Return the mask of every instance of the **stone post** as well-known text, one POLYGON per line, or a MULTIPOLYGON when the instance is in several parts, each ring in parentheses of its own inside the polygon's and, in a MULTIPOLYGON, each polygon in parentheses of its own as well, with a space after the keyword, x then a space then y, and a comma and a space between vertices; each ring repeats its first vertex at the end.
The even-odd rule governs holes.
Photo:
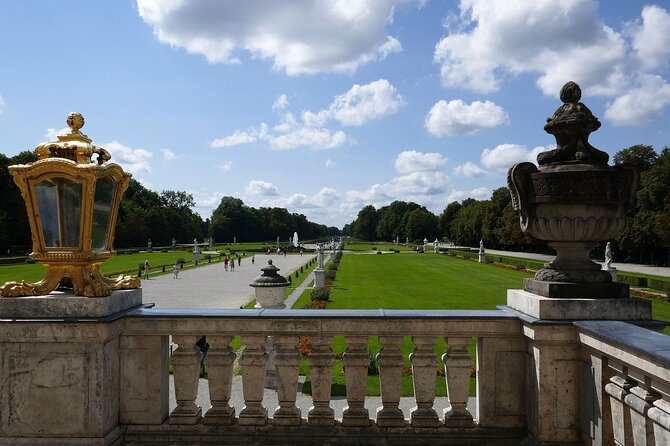
POLYGON ((432 337, 414 337, 413 341, 416 346, 414 351, 410 356, 410 360, 412 364, 412 373, 414 384, 414 393, 417 406, 411 411, 411 423, 413 427, 422 427, 435 428, 439 426, 440 422, 438 416, 433 407, 435 396, 435 379, 438 362, 436 355, 432 348, 435 343, 436 339, 432 337))
POLYGON ((197 336, 189 335, 172 336, 174 343, 178 344, 178 347, 173 353, 171 361, 174 369, 174 377, 175 397, 177 401, 177 406, 170 414, 170 424, 195 424, 200 420, 202 412, 202 408, 194 403, 198 394, 198 387, 200 364, 202 354, 196 344, 197 336))
POLYGON ((298 377, 300 361, 300 354, 296 347, 297 338, 290 336, 280 336, 276 338, 276 350, 275 363, 277 374, 277 393, 279 406, 275 411, 273 417, 273 424, 284 426, 299 426, 301 423, 301 416, 300 409, 296 406, 297 388, 296 384, 298 377))
POLYGON ((210 347, 207 356, 209 393, 212 406, 205 414, 204 419, 204 424, 209 425, 228 425, 232 424, 235 418, 235 410, 229 404, 231 394, 233 375, 233 365, 235 358, 235 354, 229 344, 232 340, 232 336, 208 336, 210 347))
POLYGON ((239 415, 238 424, 243 425, 248 425, 261 426, 266 424, 268 416, 267 408, 262 405, 264 389, 264 382, 266 371, 266 367, 268 356, 264 348, 266 340, 266 336, 242 335, 242 341, 245 346, 244 350, 240 359, 240 364, 242 368, 243 389, 245 404, 239 415))
POLYGON ((382 427, 404 427, 406 424, 403 412, 399 407, 401 393, 403 358, 400 349, 403 337, 399 336, 380 336, 379 340, 382 346, 382 350, 377 354, 377 360, 379 371, 380 386, 382 401, 382 407, 377 410, 377 426, 382 427))
POLYGON ((449 345, 447 352, 443 357, 445 364, 445 368, 449 401, 451 406, 449 410, 445 409, 445 425, 449 427, 472 427, 474 424, 472 414, 468 411, 467 406, 469 391, 470 372, 472 365, 472 361, 466 347, 471 343, 471 338, 456 338, 449 337, 447 341, 449 345))
POLYGON ((370 362, 367 350, 367 337, 363 336, 347 336, 346 341, 348 345, 343 357, 343 362, 345 369, 347 397, 348 407, 343 411, 342 425, 349 427, 366 427, 370 425, 369 412, 364 406, 366 389, 368 367, 370 362))
POLYGON ((309 410, 308 417, 308 424, 314 426, 334 426, 334 410, 330 407, 332 374, 332 370, 334 363, 334 357, 330 345, 332 338, 320 336, 316 336, 312 338, 313 351, 309 358, 310 372, 312 383, 312 396, 314 406, 309 410))

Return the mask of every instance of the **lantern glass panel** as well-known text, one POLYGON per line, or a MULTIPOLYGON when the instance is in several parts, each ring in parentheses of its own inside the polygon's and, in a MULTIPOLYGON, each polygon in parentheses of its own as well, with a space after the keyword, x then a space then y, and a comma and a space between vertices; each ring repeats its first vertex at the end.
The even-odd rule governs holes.
POLYGON ((94 198, 93 210, 92 243, 92 251, 98 251, 103 250, 107 248, 108 233, 113 200, 115 193, 115 184, 111 178, 108 177, 97 180, 94 198))
POLYGON ((45 247, 75 247, 79 246, 81 219, 82 195, 82 185, 66 178, 49 178, 35 185, 35 192, 37 199, 45 247))

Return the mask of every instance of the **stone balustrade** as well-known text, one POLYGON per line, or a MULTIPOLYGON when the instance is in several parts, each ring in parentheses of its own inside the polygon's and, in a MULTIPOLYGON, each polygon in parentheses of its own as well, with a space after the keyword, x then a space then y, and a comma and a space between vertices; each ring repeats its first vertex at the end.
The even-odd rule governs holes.
POLYGON ((574 323, 579 332, 580 343, 584 346, 584 377, 582 385, 582 431, 589 444, 600 445, 611 445, 658 446, 670 444, 670 337, 622 321, 583 321, 574 323))
POLYGON ((261 428, 285 435, 309 436, 316 434, 315 428, 338 431, 338 435, 355 437, 365 430, 371 435, 384 437, 380 430, 412 434, 427 429, 439 436, 518 438, 525 424, 524 391, 525 343, 520 322, 514 315, 505 311, 355 311, 201 310, 196 311, 145 308, 126 315, 121 341, 121 373, 123 382, 135 380, 121 395, 123 401, 121 417, 131 438, 168 431, 172 434, 199 432, 207 426, 226 426, 230 429, 261 428), (331 347, 334 336, 343 336, 346 344, 343 362, 345 367, 347 408, 336 415, 331 405, 331 379, 335 359, 331 347), (300 336, 309 336, 313 352, 308 356, 313 404, 305 420, 296 404, 300 355, 296 345, 300 336), (364 405, 369 361, 367 342, 370 336, 378 337, 382 349, 377 356, 382 404, 372 418, 364 405), (172 357, 176 406, 165 420, 168 386, 150 389, 149 383, 166 381, 169 365, 160 349, 137 349, 138 345, 164 346, 169 335, 178 346, 172 357), (229 343, 238 334, 244 347, 238 359, 243 386, 244 406, 237 417, 229 404, 235 355, 229 343), (200 353, 194 343, 205 334, 211 347, 206 358, 211 408, 197 407, 200 353), (264 381, 268 362, 267 339, 273 336, 274 344, 278 407, 263 407, 264 381), (407 360, 411 365, 416 406, 407 420, 399 407, 403 366, 407 360), (434 409, 436 375, 440 357, 444 360, 449 407, 443 415, 434 409), (468 410, 469 386, 472 367, 476 369, 477 401, 475 414, 468 410), (407 359, 399 349, 405 336, 411 337, 416 348, 407 359), (434 348, 440 336, 449 344, 447 350, 436 354, 434 348), (467 349, 474 337, 476 341, 476 361, 472 359, 467 349), (151 368, 141 364, 161 362, 163 366, 151 368))

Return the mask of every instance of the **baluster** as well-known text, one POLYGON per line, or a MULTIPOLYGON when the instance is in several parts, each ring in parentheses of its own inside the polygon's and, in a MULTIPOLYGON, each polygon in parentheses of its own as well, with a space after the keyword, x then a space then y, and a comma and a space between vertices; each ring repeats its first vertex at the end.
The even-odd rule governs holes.
POLYGON ((285 426, 299 426, 301 423, 301 416, 300 409, 296 406, 297 384, 300 360, 301 356, 296 347, 296 338, 292 336, 278 336, 275 340, 276 351, 275 362, 276 371, 278 376, 277 383, 277 393, 279 406, 275 411, 273 417, 273 424, 285 426))
MULTIPOLYGON (((633 380, 624 378, 628 374, 625 367, 618 372, 617 376, 613 376, 605 387, 605 391, 610 397, 610 406, 614 439, 617 445, 633 445, 631 421, 629 408, 624 403, 624 399, 629 393, 631 388, 636 384, 633 380)), ((615 369, 620 368, 616 364, 612 364, 615 369)))
POLYGON ((361 336, 347 336, 346 341, 348 345, 343 357, 343 362, 345 369, 346 387, 348 407, 343 411, 342 426, 351 427, 366 427, 370 425, 369 412, 364 406, 369 362, 369 355, 367 351, 367 337, 361 336))
POLYGON ((450 338, 448 340, 449 347, 443 358, 445 366, 449 401, 452 407, 447 411, 445 408, 445 425, 449 427, 470 427, 474 425, 472 414, 468 411, 467 406, 469 391, 470 371, 473 363, 467 350, 467 348, 472 338, 450 338))
POLYGON ((667 394, 663 394, 663 399, 661 399, 654 401, 653 406, 648 413, 654 424, 654 432, 656 444, 662 444, 666 445, 670 444, 670 402, 667 394))
POLYGON ((312 397, 314 406, 310 410, 308 414, 308 424, 315 426, 330 426, 334 425, 334 410, 330 407, 332 372, 332 368, 334 364, 334 357, 330 348, 331 338, 319 336, 312 338, 313 349, 309 358, 310 372, 312 383, 312 397))
POLYGON ((406 423, 403 412, 399 407, 401 392, 402 378, 403 358, 399 348, 403 340, 403 336, 380 336, 379 339, 383 349, 377 354, 377 362, 379 367, 380 379, 380 386, 382 401, 382 406, 377 412, 377 425, 380 427, 404 427, 406 423))
POLYGON ((171 361, 173 366, 173 374, 176 400, 178 405, 171 413, 169 419, 169 424, 196 424, 202 416, 202 408, 195 404, 198 392, 199 368, 200 362, 202 355, 198 348, 195 344, 197 340, 197 336, 189 335, 175 335, 173 338, 174 343, 178 344, 178 348, 173 353, 171 361))
POLYGON ((413 427, 425 427, 434 428, 439 426, 440 422, 437 414, 433 407, 435 395, 436 370, 438 365, 438 361, 435 353, 432 348, 435 342, 435 337, 414 337, 413 341, 416 347, 410 357, 414 386, 414 393, 417 407, 412 410, 411 415, 411 423, 413 427))
POLYGON ((232 340, 232 336, 207 336, 210 342, 210 346, 206 360, 208 368, 208 379, 210 399, 212 406, 206 413, 204 417, 204 424, 209 425, 231 425, 235 417, 235 409, 229 405, 233 376, 233 365, 235 358, 235 354, 229 344, 232 340))
POLYGON ((258 335, 250 335, 248 336, 242 336, 242 342, 245 346, 240 359, 240 363, 242 370, 243 390, 245 405, 239 414, 238 423, 241 425, 265 425, 268 417, 268 410, 262 405, 266 367, 268 356, 264 348, 266 340, 266 336, 258 335))
POLYGON ((650 382, 649 378, 643 378, 636 386, 631 388, 629 394, 624 397, 625 403, 631 408, 630 413, 630 417, 632 429, 633 444, 638 446, 654 445, 659 443, 655 442, 653 422, 648 416, 649 409, 653 407, 652 403, 659 398, 659 394, 651 390, 650 382))

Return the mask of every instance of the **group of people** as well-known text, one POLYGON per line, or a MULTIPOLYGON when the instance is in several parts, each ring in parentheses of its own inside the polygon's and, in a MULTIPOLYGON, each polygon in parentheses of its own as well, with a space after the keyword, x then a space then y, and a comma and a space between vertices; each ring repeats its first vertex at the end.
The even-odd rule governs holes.
MULTIPOLYGON (((224 269, 227 271, 235 271, 235 264, 236 260, 239 267, 241 264, 242 255, 238 254, 237 256, 230 257, 226 256, 224 260, 224 269)), ((145 260, 143 266, 143 279, 149 279, 150 273, 150 265, 148 261, 149 260, 145 260)), ((181 268, 178 262, 175 262, 172 269, 173 273, 173 279, 177 279, 181 268)), ((255 254, 252 254, 251 259, 252 266, 255 262, 255 254)))
MULTIPOLYGON (((237 260, 237 265, 240 266, 241 264, 242 255, 238 254, 237 256, 230 257, 226 256, 224 259, 224 269, 227 271, 234 271, 235 269, 235 264, 237 260)), ((252 265, 254 261, 254 256, 252 256, 252 265)))

